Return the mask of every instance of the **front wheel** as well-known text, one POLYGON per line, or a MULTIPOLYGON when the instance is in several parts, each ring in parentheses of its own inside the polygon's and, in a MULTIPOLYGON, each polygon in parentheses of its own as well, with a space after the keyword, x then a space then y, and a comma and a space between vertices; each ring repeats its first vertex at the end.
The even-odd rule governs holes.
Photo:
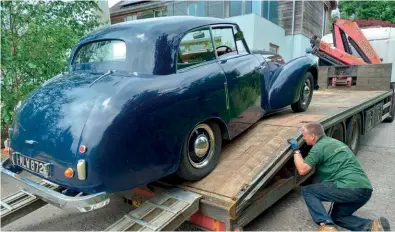
POLYGON ((302 112, 306 111, 310 104, 312 98, 313 92, 314 81, 313 80, 313 75, 309 72, 307 72, 304 76, 304 82, 302 86, 301 87, 300 93, 299 100, 291 105, 291 109, 292 108, 294 112, 302 112))
POLYGON ((208 123, 202 123, 196 126, 189 134, 186 138, 186 140, 184 143, 180 165, 177 171, 177 176, 185 180, 194 181, 201 179, 207 175, 212 172, 217 165, 220 156, 222 143, 221 131, 219 127, 216 123, 210 122, 208 123))

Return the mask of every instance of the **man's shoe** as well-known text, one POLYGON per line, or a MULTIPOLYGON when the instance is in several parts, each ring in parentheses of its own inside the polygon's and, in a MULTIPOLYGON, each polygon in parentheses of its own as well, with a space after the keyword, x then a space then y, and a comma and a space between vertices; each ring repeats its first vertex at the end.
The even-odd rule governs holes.
POLYGON ((384 217, 381 217, 378 219, 373 220, 371 227, 371 231, 390 231, 390 225, 388 220, 384 217))
POLYGON ((317 231, 338 231, 336 227, 337 226, 331 225, 321 225, 318 229, 317 231))

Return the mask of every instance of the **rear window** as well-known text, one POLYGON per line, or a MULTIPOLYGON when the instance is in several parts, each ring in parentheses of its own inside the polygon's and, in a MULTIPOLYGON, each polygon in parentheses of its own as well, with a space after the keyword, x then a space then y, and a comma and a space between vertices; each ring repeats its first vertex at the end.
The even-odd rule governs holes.
POLYGON ((82 46, 78 51, 73 62, 74 69, 92 69, 92 67, 97 67, 104 66, 108 69, 118 69, 120 64, 124 63, 126 60, 126 46, 125 42, 117 40, 108 40, 104 41, 100 41, 87 44, 82 46))

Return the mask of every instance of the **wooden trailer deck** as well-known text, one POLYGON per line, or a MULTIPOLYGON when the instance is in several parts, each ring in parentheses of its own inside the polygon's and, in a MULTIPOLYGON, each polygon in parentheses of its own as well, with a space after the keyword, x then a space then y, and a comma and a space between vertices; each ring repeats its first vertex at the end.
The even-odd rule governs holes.
POLYGON ((311 121, 322 121, 355 109, 360 105, 365 105, 370 101, 388 94, 388 91, 364 91, 329 89, 315 91, 312 101, 308 110, 303 113, 293 113, 291 109, 287 108, 274 114, 266 116, 257 123, 235 139, 235 140, 224 146, 219 163, 215 170, 202 180, 195 182, 184 182, 180 187, 202 194, 209 202, 213 199, 220 200, 222 204, 227 202, 229 207, 233 206, 237 198, 239 193, 249 185, 263 170, 271 167, 274 160, 278 158, 279 152, 286 150, 288 146, 287 139, 298 135, 298 129, 304 124, 311 121))

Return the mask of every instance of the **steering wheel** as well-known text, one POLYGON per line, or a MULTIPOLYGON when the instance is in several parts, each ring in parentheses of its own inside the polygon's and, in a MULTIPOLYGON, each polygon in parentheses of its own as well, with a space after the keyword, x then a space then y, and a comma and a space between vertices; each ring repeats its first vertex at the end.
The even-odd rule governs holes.
POLYGON ((219 48, 225 47, 226 48, 225 52, 228 53, 233 51, 231 48, 225 45, 221 45, 221 46, 216 47, 216 50, 219 48))

